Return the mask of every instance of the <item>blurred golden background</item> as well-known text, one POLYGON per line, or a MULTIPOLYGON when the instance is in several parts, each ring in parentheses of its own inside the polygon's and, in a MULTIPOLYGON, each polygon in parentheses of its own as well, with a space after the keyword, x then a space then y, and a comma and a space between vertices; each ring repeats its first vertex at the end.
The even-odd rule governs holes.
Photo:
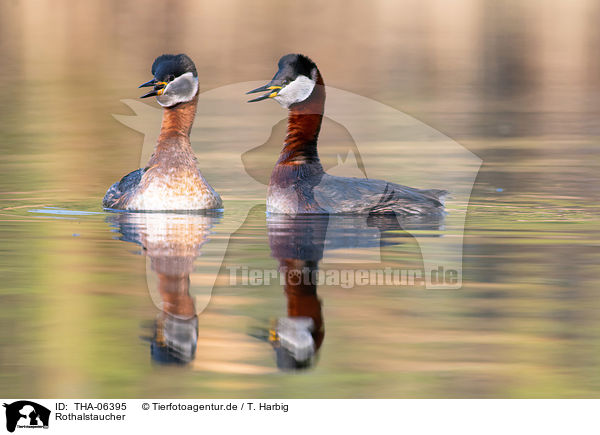
MULTIPOLYGON (((600 234, 598 222, 600 71, 599 0, 495 0, 305 1, 132 1, 2 0, 0 19, 0 361, 0 397, 600 397, 600 304, 597 295, 600 234), (271 349, 247 336, 247 326, 283 314, 285 302, 279 286, 252 289, 228 288, 225 279, 199 323, 198 352, 191 370, 151 366, 148 345, 139 339, 141 325, 157 316, 146 290, 144 257, 131 254, 140 248, 117 240, 102 216, 60 220, 28 213, 32 209, 50 206, 101 212, 100 201, 108 185, 139 165, 142 136, 113 119, 112 114, 131 113, 119 100, 139 97, 138 85, 148 80, 153 58, 165 52, 190 54, 198 69, 201 92, 238 82, 271 79, 280 55, 299 51, 316 60, 327 85, 364 95, 409 114, 458 141, 485 161, 475 186, 467 220, 464 288, 456 292, 426 292, 421 289, 360 289, 320 288, 327 330, 319 362, 306 376, 276 375, 271 349)), ((265 268, 276 267, 267 243, 263 208, 257 208, 229 244, 227 262, 265 268)), ((412 244, 407 251, 390 249, 383 252, 386 264, 419 265, 420 253, 412 244)))

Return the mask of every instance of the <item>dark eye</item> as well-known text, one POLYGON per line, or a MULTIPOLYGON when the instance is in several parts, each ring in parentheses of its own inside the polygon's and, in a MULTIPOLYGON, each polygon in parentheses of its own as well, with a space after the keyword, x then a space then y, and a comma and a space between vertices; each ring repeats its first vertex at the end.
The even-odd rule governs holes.
POLYGON ((171 74, 170 76, 169 74, 168 81, 170 82, 174 80, 175 78, 175 76, 171 74))
POLYGON ((283 84, 284 86, 289 84, 290 82, 290 80, 289 79, 285 79, 283 82, 283 84))

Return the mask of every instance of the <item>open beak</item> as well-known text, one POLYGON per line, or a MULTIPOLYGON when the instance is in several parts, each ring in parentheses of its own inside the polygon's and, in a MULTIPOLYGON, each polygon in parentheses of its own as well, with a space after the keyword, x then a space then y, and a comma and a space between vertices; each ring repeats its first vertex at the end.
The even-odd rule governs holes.
POLYGON ((263 86, 250 91, 245 94, 249 94, 268 91, 267 93, 261 96, 254 99, 247 101, 252 102, 260 101, 264 100, 268 98, 273 98, 277 96, 279 92, 282 88, 282 86, 272 85, 273 81, 263 86))
POLYGON ((153 79, 139 86, 139 88, 153 86, 154 88, 153 90, 139 97, 142 98, 146 98, 148 97, 161 95, 164 91, 164 90, 168 83, 166 82, 160 82, 155 79, 153 79))

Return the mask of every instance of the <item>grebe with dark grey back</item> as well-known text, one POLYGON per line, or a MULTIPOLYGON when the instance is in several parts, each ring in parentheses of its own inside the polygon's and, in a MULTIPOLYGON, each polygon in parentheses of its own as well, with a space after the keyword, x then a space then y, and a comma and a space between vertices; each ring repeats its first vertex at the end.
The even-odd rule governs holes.
POLYGON ((254 102, 272 98, 288 109, 288 126, 284 145, 270 178, 267 197, 267 212, 289 214, 369 214, 392 213, 403 216, 435 215, 444 213, 444 199, 448 192, 436 189, 424 190, 409 187, 381 180, 332 176, 324 172, 317 151, 317 142, 324 111, 325 97, 325 88, 322 76, 314 62, 306 56, 299 54, 287 54, 279 60, 277 73, 269 83, 247 93, 267 92, 261 96, 248 102, 254 102))

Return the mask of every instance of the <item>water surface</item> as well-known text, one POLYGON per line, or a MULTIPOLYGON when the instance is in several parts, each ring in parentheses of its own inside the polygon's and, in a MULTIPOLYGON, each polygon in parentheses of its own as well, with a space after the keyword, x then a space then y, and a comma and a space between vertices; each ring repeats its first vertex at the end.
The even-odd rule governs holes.
MULTIPOLYGON (((57 2, 8 2, 0 18, 0 94, 0 278, 0 397, 491 397, 600 397, 599 199, 598 114, 599 65, 598 61, 597 2, 459 2, 450 7, 440 2, 380 2, 350 7, 333 4, 312 15, 310 7, 268 1, 251 7, 243 3, 163 2, 148 10, 141 2, 92 2, 72 7, 57 2), (462 289, 426 290, 423 285, 290 288, 277 281, 260 285, 230 284, 231 268, 275 270, 291 259, 313 269, 369 269, 377 242, 367 236, 379 227, 340 223, 324 243, 321 222, 312 222, 310 231, 270 222, 265 215, 264 196, 246 197, 218 169, 230 149, 218 141, 199 156, 199 165, 226 200, 223 216, 145 217, 105 213, 99 204, 108 185, 139 165, 143 137, 115 120, 111 114, 132 114, 119 100, 136 98, 157 53, 187 51, 197 63, 203 93, 233 83, 271 78, 279 55, 300 50, 316 59, 327 84, 382 102, 448 135, 483 160, 469 204, 450 202, 444 225, 419 229, 417 237, 454 237, 461 229, 454 216, 466 210, 462 289), (268 336, 282 327, 301 356, 311 338, 317 348, 307 367, 295 367, 268 336), (296 313, 312 320, 315 331, 283 320, 296 313), (293 21, 266 20, 275 11, 293 21), (214 288, 209 283, 215 269, 219 274, 214 288), (199 302, 205 309, 194 317, 199 302), (213 261, 222 251, 223 262, 213 261)), ((438 159, 426 160, 418 145, 389 143, 386 129, 371 128, 379 153, 366 169, 387 177, 386 168, 407 185, 427 184, 427 168, 454 168, 458 174, 465 162, 441 152, 438 159)), ((416 239, 403 229, 386 228, 376 268, 421 269, 423 260, 416 239)), ((349 139, 345 128, 328 119, 322 133, 323 154, 333 156, 328 168, 336 167, 336 150, 326 146, 349 139)), ((283 133, 277 122, 266 126, 256 148, 271 155, 283 133)), ((258 183, 270 165, 259 152, 238 157, 258 183)), ((213 126, 239 126, 244 120, 214 115, 213 126)))

